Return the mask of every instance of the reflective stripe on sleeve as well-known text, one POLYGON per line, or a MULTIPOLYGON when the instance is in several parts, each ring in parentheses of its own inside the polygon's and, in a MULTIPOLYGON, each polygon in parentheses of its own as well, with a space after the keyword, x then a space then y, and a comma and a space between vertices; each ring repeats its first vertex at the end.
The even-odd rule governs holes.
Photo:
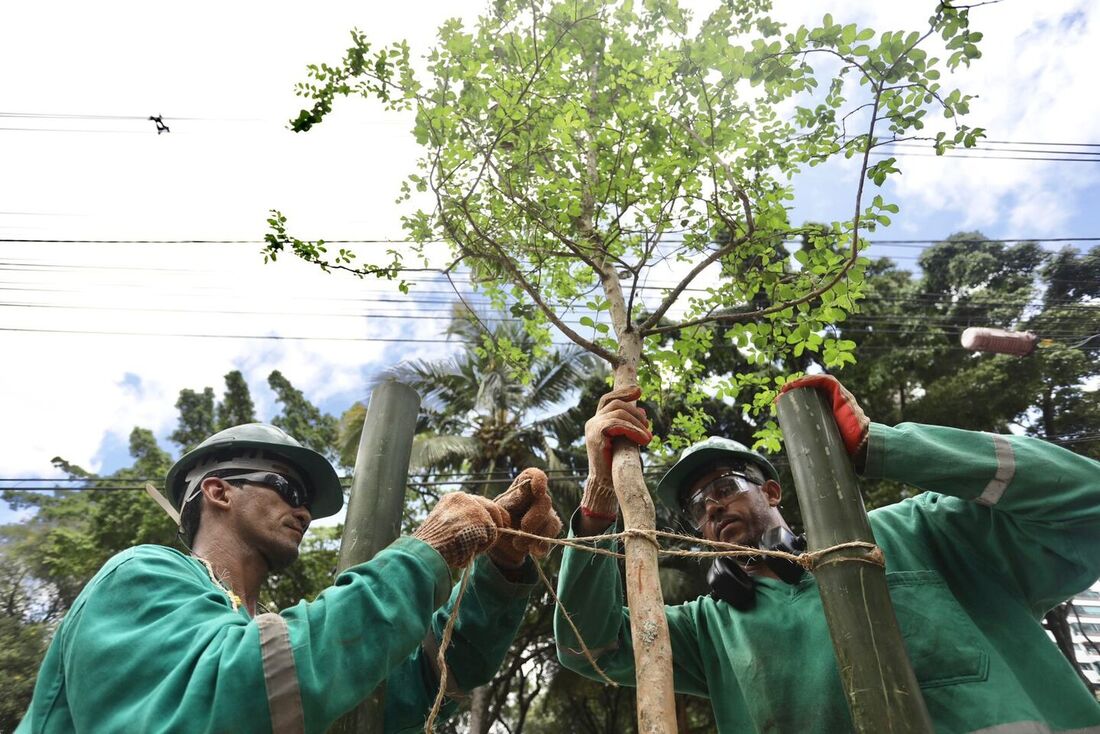
POLYGON ((1015 460, 1012 446, 1004 436, 992 435, 997 463, 997 468, 994 477, 976 500, 980 505, 991 506, 997 504, 1008 485, 1013 479, 1015 472, 1015 460))
POLYGON ((302 734, 304 730, 304 718, 297 675, 286 622, 280 615, 272 613, 258 615, 254 620, 259 629, 262 661, 273 732, 277 734, 302 734))
POLYGON ((1064 730, 1053 730, 1045 723, 1033 721, 1024 721, 997 725, 970 732, 969 734, 1100 734, 1100 725, 1064 730))

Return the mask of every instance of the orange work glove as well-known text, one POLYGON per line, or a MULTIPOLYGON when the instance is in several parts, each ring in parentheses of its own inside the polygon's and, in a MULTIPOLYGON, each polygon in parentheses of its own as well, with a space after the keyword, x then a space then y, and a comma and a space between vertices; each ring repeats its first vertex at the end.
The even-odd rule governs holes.
MULTIPOLYGON (((519 474, 508 489, 493 500, 509 515, 510 527, 531 534, 549 538, 556 538, 561 530, 562 524, 552 505, 546 474, 537 468, 528 468, 519 474)), ((515 568, 521 565, 528 554, 540 558, 546 556, 550 548, 549 543, 531 538, 503 534, 489 552, 490 558, 504 568, 515 568)))
POLYGON ((507 512, 500 506, 484 497, 458 492, 454 492, 443 497, 429 514, 424 523, 414 532, 413 537, 425 542, 437 551, 451 568, 462 568, 469 564, 476 555, 487 550, 498 540, 500 527, 510 527, 507 512))
POLYGON ((810 387, 819 389, 827 394, 832 405, 833 414, 849 456, 861 466, 863 465, 870 421, 852 394, 832 375, 809 375, 787 383, 780 388, 780 394, 796 388, 810 387))
POLYGON ((643 409, 633 404, 641 395, 640 387, 635 386, 610 392, 601 397, 596 413, 585 425, 585 440, 589 463, 589 475, 581 502, 581 511, 586 516, 602 520, 613 521, 617 518, 618 504, 614 491, 611 475, 611 455, 614 438, 620 437, 625 438, 641 446, 647 445, 652 439, 649 422, 643 409))

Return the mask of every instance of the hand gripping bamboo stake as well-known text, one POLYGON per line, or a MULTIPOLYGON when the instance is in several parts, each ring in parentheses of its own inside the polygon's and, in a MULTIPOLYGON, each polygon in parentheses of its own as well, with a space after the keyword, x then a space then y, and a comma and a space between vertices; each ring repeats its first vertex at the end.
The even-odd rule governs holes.
POLYGON ((853 550, 842 546, 853 542, 874 543, 874 539, 855 476, 831 410, 823 394, 813 388, 797 388, 782 394, 778 401, 778 416, 785 435, 786 447, 806 527, 810 551, 825 554, 815 574, 855 732, 862 734, 904 734, 931 733, 933 728, 902 639, 886 583, 884 567, 869 563, 840 563, 851 558, 853 550))

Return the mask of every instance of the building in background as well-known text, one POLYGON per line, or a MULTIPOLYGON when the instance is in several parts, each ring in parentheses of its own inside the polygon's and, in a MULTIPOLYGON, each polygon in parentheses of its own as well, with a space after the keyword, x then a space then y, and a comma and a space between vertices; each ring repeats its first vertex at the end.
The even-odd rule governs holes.
POLYGON ((1094 694, 1100 699, 1100 582, 1096 582, 1089 589, 1075 596, 1072 600, 1067 618, 1071 634, 1074 651, 1077 659, 1085 675, 1092 685, 1094 694))

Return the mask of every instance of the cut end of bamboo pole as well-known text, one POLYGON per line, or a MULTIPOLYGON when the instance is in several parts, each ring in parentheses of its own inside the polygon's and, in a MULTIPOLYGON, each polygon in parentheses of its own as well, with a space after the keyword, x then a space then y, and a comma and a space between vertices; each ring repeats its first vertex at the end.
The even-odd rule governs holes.
POLYGON ((1036 334, 1029 332, 1021 332, 985 327, 970 327, 963 331, 961 338, 961 344, 967 350, 1011 355, 1021 357, 1027 356, 1034 352, 1039 340, 1036 334))

